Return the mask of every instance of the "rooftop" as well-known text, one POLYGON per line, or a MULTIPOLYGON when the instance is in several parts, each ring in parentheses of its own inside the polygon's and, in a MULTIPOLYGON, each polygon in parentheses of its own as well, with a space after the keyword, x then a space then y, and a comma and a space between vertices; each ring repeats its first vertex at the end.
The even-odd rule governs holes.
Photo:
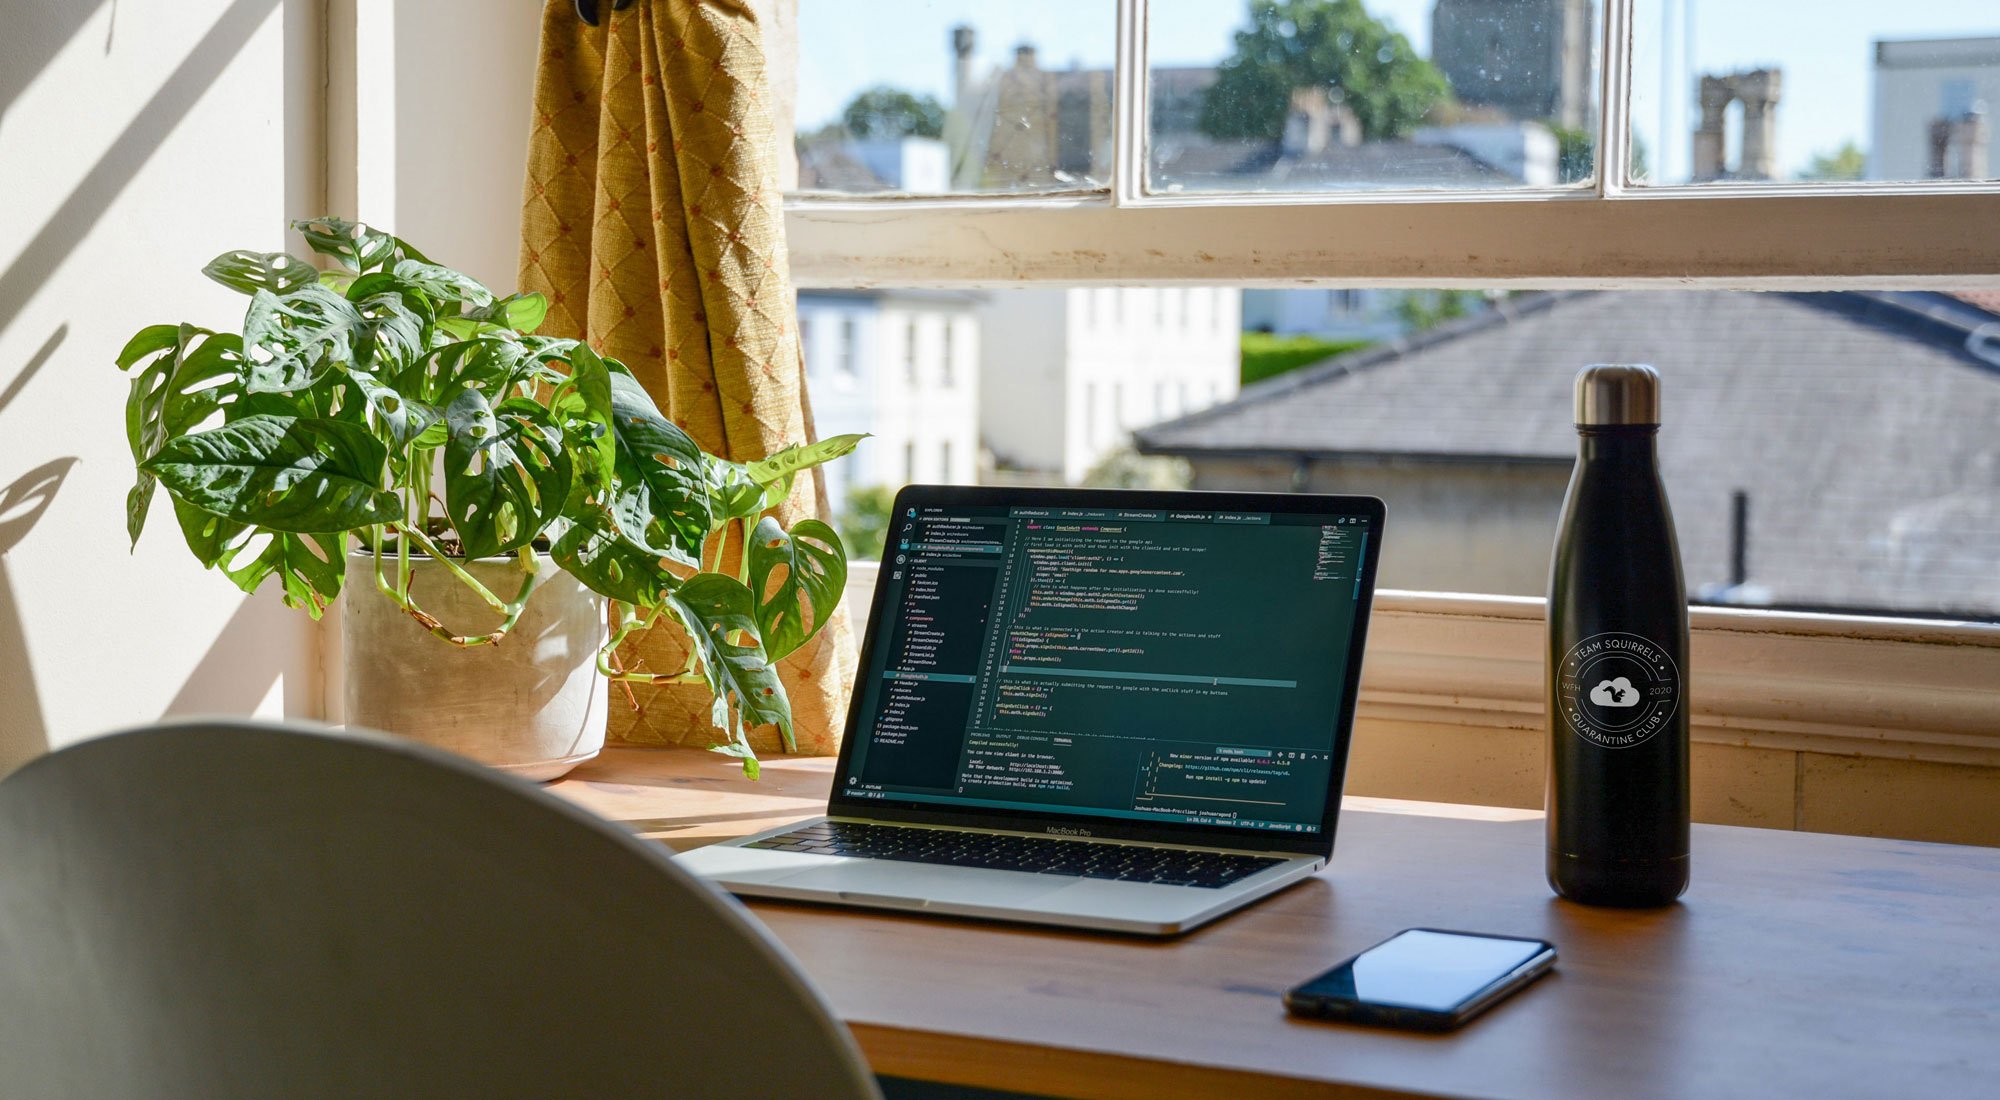
POLYGON ((1569 463, 1575 450, 1569 390, 1576 368, 1591 361, 1652 362, 1663 375, 1662 467, 1680 524, 1690 583, 1726 575, 1729 500, 1738 488, 1752 497, 1752 577, 1786 605, 2000 611, 2000 577, 1991 568, 1991 546, 2000 543, 2000 365, 1968 351, 1968 339, 1994 317, 1946 295, 1914 293, 1749 293, 1718 290, 1544 293, 1505 301, 1494 311, 1247 387, 1236 401, 1136 433, 1141 451, 1194 458, 1234 456, 1382 457, 1445 463, 1569 463))

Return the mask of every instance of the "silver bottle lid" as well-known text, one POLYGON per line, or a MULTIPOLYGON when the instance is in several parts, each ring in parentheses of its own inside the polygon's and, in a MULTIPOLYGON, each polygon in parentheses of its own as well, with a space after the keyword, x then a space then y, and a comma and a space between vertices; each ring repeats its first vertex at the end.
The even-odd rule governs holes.
POLYGON ((1575 380, 1575 423, 1579 426, 1659 425, 1659 376, 1651 366, 1642 364, 1594 364, 1582 368, 1575 380))

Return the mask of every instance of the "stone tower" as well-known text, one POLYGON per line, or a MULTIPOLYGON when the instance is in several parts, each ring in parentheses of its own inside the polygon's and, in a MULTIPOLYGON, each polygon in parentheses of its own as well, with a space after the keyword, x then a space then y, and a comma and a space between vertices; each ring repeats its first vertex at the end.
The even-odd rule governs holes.
POLYGON ((1702 182, 1726 179, 1769 180, 1776 177, 1776 109, 1781 93, 1781 70, 1759 69, 1720 75, 1703 75, 1699 92, 1702 122, 1693 135, 1692 182, 1702 182), (1725 143, 1726 114, 1730 103, 1742 104, 1742 127, 1737 170, 1728 171, 1725 143))

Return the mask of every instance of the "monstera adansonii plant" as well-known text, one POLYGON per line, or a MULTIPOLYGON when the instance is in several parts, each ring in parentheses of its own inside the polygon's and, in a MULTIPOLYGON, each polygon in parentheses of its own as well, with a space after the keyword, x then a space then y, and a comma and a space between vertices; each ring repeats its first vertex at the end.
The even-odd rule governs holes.
POLYGON ((798 472, 852 451, 862 436, 839 436, 742 464, 708 454, 664 415, 626 367, 576 340, 533 335, 547 309, 540 294, 499 295, 387 233, 338 218, 293 223, 329 270, 284 253, 226 252, 203 268, 211 279, 250 296, 239 334, 181 324, 150 325, 132 338, 117 360, 133 376, 125 419, 138 476, 127 502, 127 529, 136 544, 157 487, 165 487, 189 549, 248 593, 275 578, 287 603, 318 617, 341 591, 351 536, 373 560, 374 587, 445 644, 466 647, 500 644, 540 582, 537 549, 610 602, 612 630, 597 664, 612 679, 706 684, 723 750, 757 773, 746 730, 772 724, 792 748, 791 708, 774 666, 827 623, 846 584, 847 558, 835 531, 816 519, 785 526, 766 513, 787 497, 798 472), (411 597, 412 556, 433 558, 503 618, 492 632, 461 635, 428 613, 411 597), (616 651, 631 633, 675 623, 689 639, 688 665, 675 673, 622 669, 616 651), (513 593, 490 592, 461 562, 517 556, 524 583, 513 593))

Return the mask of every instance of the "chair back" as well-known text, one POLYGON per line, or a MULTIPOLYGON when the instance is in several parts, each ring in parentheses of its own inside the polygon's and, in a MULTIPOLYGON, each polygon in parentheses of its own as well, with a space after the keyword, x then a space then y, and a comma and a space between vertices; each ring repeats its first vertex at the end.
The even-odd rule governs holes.
POLYGON ((31 762, 0 783, 0 1095, 15 1100, 355 1100, 359 1098, 866 1098, 880 1095, 852 1040, 780 946, 733 900, 678 868, 662 849, 528 784, 434 749, 377 735, 235 721, 168 723, 85 742, 31 762))

